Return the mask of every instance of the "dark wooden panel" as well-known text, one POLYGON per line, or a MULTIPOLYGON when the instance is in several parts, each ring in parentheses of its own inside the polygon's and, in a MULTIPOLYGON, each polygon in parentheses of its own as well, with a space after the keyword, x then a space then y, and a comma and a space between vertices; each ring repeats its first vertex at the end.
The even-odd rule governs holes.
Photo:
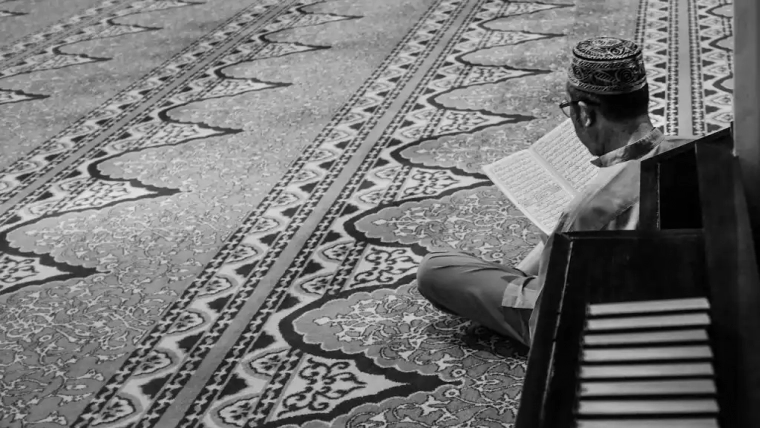
POLYGON ((693 297, 705 295, 702 230, 672 230, 655 232, 628 231, 571 233, 554 236, 557 244, 552 250, 549 270, 540 307, 541 314, 530 355, 521 405, 516 428, 571 427, 573 422, 574 400, 581 333, 585 319, 586 303, 693 297))
POLYGON ((760 412, 757 407, 760 400, 760 358, 758 340, 760 322, 757 317, 760 304, 758 296, 757 265, 747 253, 751 253, 753 248, 746 210, 743 210, 743 191, 732 151, 732 142, 729 135, 725 133, 706 140, 697 146, 697 156, 702 199, 707 202, 703 205, 703 220, 706 246, 707 274, 711 289, 712 321, 714 333, 715 366, 719 375, 716 381, 719 393, 720 419, 721 426, 728 427, 760 426, 760 412))
POLYGON ((640 208, 638 230, 647 231, 655 231, 660 229, 659 220, 659 165, 656 159, 647 159, 641 163, 640 194, 640 208))
POLYGON ((562 235, 556 235, 549 261, 549 266, 540 303, 541 315, 538 319, 532 345, 528 357, 528 366, 521 395, 520 407, 516 420, 516 428, 536 428, 545 426, 543 419, 545 412, 545 398, 548 391, 549 370, 554 357, 554 341, 558 319, 560 305, 565 289, 565 274, 570 252, 570 240, 562 235))
POLYGON ((745 410, 743 418, 748 426, 760 427, 760 369, 760 267, 757 253, 758 243, 750 232, 752 225, 743 187, 743 182, 736 167, 734 177, 736 199, 737 217, 737 249, 738 255, 737 286, 736 317, 738 323, 735 327, 738 331, 741 342, 741 361, 738 370, 741 374, 742 390, 742 399, 740 404, 745 410))
POLYGON ((711 302, 711 343, 715 358, 721 427, 760 427, 760 278, 739 168, 732 151, 733 141, 728 130, 724 130, 642 162, 640 230, 636 232, 588 232, 559 235, 551 257, 549 272, 540 309, 542 313, 531 352, 523 399, 517 421, 517 428, 560 428, 573 426, 573 410, 581 331, 587 303, 595 303, 707 296, 711 302))
POLYGON ((589 304, 608 303, 646 299, 675 299, 708 296, 708 289, 704 269, 705 264, 702 233, 701 229, 681 229, 659 233, 615 232, 591 233, 585 232, 568 234, 573 243, 573 261, 568 273, 568 281, 586 281, 588 289, 583 301, 589 304))
MULTIPOLYGON (((736 153, 738 157, 748 213, 748 228, 754 232, 754 253, 760 257, 760 98, 758 94, 760 90, 760 45, 760 3, 756 0, 734 0, 733 4, 734 44, 734 88, 734 105, 736 153)), ((755 265, 760 265, 760 258, 756 258, 755 265)))
POLYGON ((693 148, 700 143, 697 142, 691 149, 660 164, 659 171, 660 229, 693 229, 702 227, 701 204, 699 196, 699 187, 697 177, 696 159, 693 148))
POLYGON ((641 199, 639 230, 678 229, 694 229, 701 228, 701 202, 699 196, 699 188, 695 152, 694 146, 701 140, 693 142, 668 151, 643 161, 640 189, 641 199))
POLYGON ((634 232, 630 231, 569 233, 571 247, 565 282, 565 294, 562 301, 556 344, 555 360, 550 371, 549 392, 546 399, 546 408, 552 410, 546 414, 546 427, 571 427, 574 416, 576 391, 578 387, 577 370, 580 364, 579 358, 587 304, 643 300, 683 298, 705 296, 706 290, 704 275, 703 243, 701 230, 682 230, 654 233, 634 232))

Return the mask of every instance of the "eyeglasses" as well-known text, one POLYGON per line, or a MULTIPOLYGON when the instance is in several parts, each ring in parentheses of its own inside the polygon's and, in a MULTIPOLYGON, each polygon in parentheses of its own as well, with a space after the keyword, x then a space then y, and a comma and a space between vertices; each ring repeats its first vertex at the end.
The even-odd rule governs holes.
POLYGON ((563 113, 566 117, 570 117, 570 110, 571 112, 570 106, 575 105, 576 105, 582 101, 587 104, 590 105, 594 105, 598 106, 599 104, 598 103, 586 100, 576 100, 574 101, 566 101, 559 104, 559 108, 561 109, 563 113))
POLYGON ((571 111, 570 107, 579 103, 579 101, 566 101, 559 104, 559 107, 563 113, 566 117, 570 117, 570 111, 571 111))

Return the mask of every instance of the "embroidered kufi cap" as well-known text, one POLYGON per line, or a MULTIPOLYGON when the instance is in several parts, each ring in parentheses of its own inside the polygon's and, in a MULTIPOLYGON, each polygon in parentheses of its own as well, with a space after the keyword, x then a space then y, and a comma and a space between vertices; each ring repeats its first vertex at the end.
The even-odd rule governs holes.
POLYGON ((576 88, 590 93, 608 95, 630 93, 643 87, 647 81, 642 51, 640 47, 633 42, 613 37, 598 37, 581 41, 574 47, 572 61, 568 71, 569 83, 576 88))

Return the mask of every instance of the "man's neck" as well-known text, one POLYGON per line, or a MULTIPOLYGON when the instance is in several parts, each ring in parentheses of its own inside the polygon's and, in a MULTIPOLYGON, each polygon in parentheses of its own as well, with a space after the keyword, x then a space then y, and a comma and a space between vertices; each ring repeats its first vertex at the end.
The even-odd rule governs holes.
POLYGON ((643 138, 651 132, 654 128, 648 117, 619 124, 608 127, 609 131, 603 137, 603 142, 606 154, 643 138))

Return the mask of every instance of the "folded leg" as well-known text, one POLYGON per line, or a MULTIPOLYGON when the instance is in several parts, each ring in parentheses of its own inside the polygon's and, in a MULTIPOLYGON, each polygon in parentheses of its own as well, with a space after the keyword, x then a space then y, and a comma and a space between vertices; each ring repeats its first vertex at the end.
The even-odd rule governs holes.
POLYGON ((475 321, 505 336, 516 339, 527 345, 530 341, 528 326, 531 309, 503 307, 502 302, 505 291, 510 283, 521 284, 531 279, 519 270, 495 263, 487 262, 467 254, 448 252, 428 254, 421 263, 417 275, 417 283, 420 293, 438 309, 475 321))

